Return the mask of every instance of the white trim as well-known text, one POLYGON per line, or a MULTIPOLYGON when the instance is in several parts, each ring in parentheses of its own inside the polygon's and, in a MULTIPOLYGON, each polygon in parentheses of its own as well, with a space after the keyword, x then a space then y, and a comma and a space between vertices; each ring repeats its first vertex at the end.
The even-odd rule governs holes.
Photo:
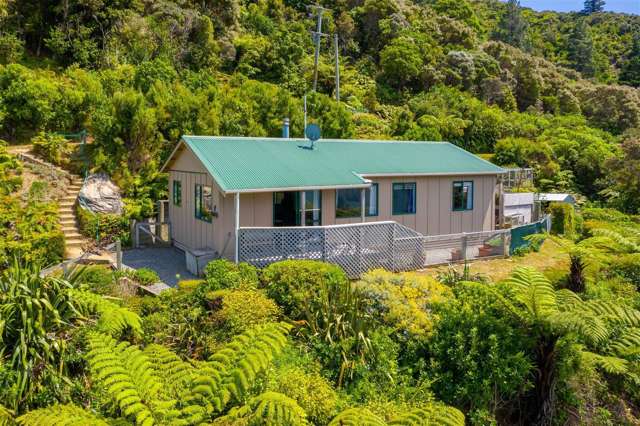
POLYGON ((267 188, 248 189, 234 190, 223 191, 223 192, 232 194, 239 193, 252 193, 269 192, 292 191, 322 190, 333 189, 367 188, 371 187, 371 182, 370 181, 369 183, 346 185, 313 186, 291 187, 267 188))
MULTIPOLYGON (((160 170, 161 174, 166 172, 165 170, 166 168, 173 159, 174 156, 183 143, 185 146, 186 144, 181 138, 180 140, 169 156, 160 170)), ((199 157, 197 161, 200 161, 199 157)))
POLYGON ((240 263, 239 262, 239 240, 240 218, 240 193, 236 193, 235 196, 235 248, 234 259, 236 264, 240 263))
MULTIPOLYGON (((381 224, 398 223, 394 221, 370 221, 372 222, 360 223, 341 224, 325 225, 320 225, 308 226, 305 228, 316 228, 314 229, 332 228, 350 227, 359 226, 370 226, 376 224, 381 224)), ((254 229, 258 230, 263 229, 263 230, 276 229, 280 230, 293 229, 300 229, 300 226, 278 227, 270 226, 272 227, 242 227, 239 229, 254 229)))
POLYGON ((467 176, 494 175, 498 175, 503 174, 506 172, 495 171, 490 172, 460 172, 438 173, 426 173, 422 172, 412 173, 361 173, 360 176, 365 177, 408 177, 431 176, 467 176))

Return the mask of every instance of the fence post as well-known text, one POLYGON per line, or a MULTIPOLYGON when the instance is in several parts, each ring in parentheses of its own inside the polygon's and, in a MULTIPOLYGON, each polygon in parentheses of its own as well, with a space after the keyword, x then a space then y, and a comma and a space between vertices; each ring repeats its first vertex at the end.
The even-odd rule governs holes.
POLYGON ((466 263, 467 257, 467 234, 463 232, 462 235, 462 261, 463 259, 466 263))
POLYGON ((511 232, 510 230, 505 230, 502 235, 503 243, 503 253, 504 257, 509 257, 510 253, 510 238, 508 238, 511 232))
POLYGON ((326 263, 327 243, 327 228, 323 228, 322 231, 322 247, 321 260, 326 263))
POLYGON ((121 271, 122 267, 122 255, 121 240, 119 239, 117 240, 116 241, 116 269, 121 271))
POLYGON ((393 272, 398 272, 397 269, 398 269, 396 264, 395 257, 395 238, 396 224, 392 222, 391 227, 391 242, 390 247, 391 265, 393 272))

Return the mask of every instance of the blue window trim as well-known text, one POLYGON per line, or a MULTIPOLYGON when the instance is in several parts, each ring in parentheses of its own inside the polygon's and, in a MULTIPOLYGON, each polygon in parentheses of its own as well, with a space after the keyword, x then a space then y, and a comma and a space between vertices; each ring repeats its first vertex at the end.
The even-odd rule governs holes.
POLYGON ((181 181, 179 180, 173 180, 173 204, 176 206, 181 207, 182 195, 182 188, 181 181))
POLYGON ((392 184, 392 215, 398 216, 405 215, 415 215, 417 210, 417 186, 416 182, 396 182, 392 184), (413 185, 413 192, 414 196, 413 205, 413 212, 397 212, 395 209, 394 204, 395 190, 396 186, 400 186, 413 185))
POLYGON ((203 187, 207 185, 199 184, 195 184, 195 188, 194 192, 195 198, 194 202, 195 214, 195 218, 203 221, 208 223, 212 223, 212 215, 207 216, 202 214, 203 206, 203 187))
POLYGON ((474 198, 475 194, 474 181, 454 181, 452 185, 452 211, 472 211, 474 207, 474 198), (471 208, 464 206, 461 208, 455 208, 455 191, 456 185, 460 185, 463 189, 466 184, 470 184, 471 196, 471 208))

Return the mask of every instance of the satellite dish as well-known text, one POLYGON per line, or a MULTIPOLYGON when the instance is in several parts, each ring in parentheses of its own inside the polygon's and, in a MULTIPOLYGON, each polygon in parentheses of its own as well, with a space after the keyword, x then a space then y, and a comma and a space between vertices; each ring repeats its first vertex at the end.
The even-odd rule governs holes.
POLYGON ((321 135, 321 131, 319 126, 317 124, 311 123, 313 124, 308 124, 305 129, 305 135, 310 141, 314 142, 320 139, 321 135))

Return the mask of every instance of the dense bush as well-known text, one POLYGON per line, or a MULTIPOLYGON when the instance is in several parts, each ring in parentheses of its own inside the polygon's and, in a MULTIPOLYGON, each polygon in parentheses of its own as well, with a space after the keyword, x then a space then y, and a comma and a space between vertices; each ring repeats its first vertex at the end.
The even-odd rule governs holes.
POLYGON ((114 293, 115 278, 112 270, 107 267, 99 265, 95 265, 91 266, 88 266, 79 271, 79 276, 77 280, 78 283, 86 285, 89 290, 95 293, 103 295, 109 295, 114 293))
POLYGON ((634 254, 618 255, 613 257, 609 262, 606 268, 609 275, 619 277, 633 284, 636 288, 640 290, 640 253, 636 253, 634 254))
POLYGON ((244 290, 234 289, 225 289, 212 291, 206 294, 206 298, 210 314, 210 318, 216 328, 216 336, 221 340, 226 340, 232 336, 243 332, 255 325, 276 322, 279 316, 279 308, 277 304, 265 296, 261 291, 249 289, 244 290))
POLYGON ((206 290, 216 290, 227 289, 246 288, 248 289, 257 287, 259 281, 257 269, 251 265, 244 263, 236 264, 225 259, 220 259, 209 262, 205 268, 206 290))
POLYGON ((153 270, 148 268, 139 268, 132 274, 132 278, 141 285, 145 286, 150 285, 156 283, 160 281, 158 274, 153 270))
POLYGON ((303 319, 311 301, 320 301, 322 291, 332 291, 336 288, 348 285, 348 278, 342 269, 338 266, 318 261, 296 260, 288 260, 274 263, 265 268, 262 274, 262 280, 266 288, 268 296, 278 303, 283 309, 284 314, 293 319, 303 319))
POLYGON ((60 166, 64 166, 68 165, 70 159, 71 149, 67 140, 62 136, 49 133, 40 132, 39 134, 31 139, 31 143, 33 146, 33 151, 47 162, 60 166))
POLYGON ((560 235, 569 238, 574 238, 576 235, 576 228, 574 207, 570 204, 566 203, 551 203, 549 207, 549 212, 552 218, 551 234, 560 235))
POLYGON ((432 310, 434 305, 452 296, 451 290, 434 279, 428 276, 415 273, 407 273, 397 274, 381 270, 373 270, 363 275, 361 279, 356 285, 363 294, 369 311, 373 313, 377 318, 381 318, 386 325, 393 327, 402 332, 417 335, 424 335, 430 332, 433 324, 432 310))
POLYGON ((80 230, 83 235, 95 241, 101 245, 107 245, 119 239, 124 247, 131 244, 131 238, 129 220, 126 216, 122 215, 102 213, 94 213, 77 205, 76 210, 80 230))

